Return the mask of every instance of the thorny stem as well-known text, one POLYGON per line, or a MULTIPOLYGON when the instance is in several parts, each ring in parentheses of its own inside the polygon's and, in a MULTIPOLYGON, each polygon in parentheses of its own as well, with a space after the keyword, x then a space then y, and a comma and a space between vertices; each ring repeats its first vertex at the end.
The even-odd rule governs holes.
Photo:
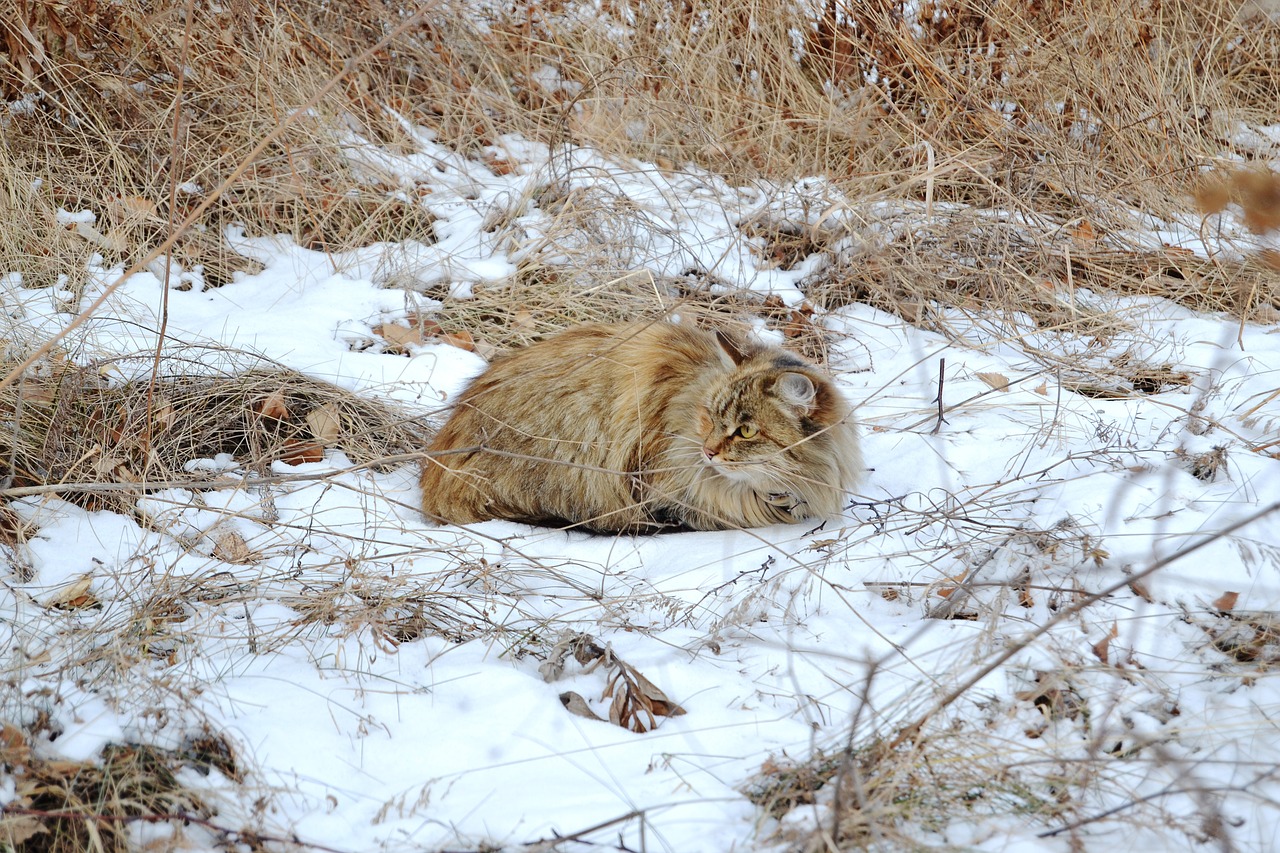
POLYGON ((945 357, 939 360, 938 392, 936 397, 937 407, 937 421, 931 433, 936 435, 940 431, 942 424, 947 422, 944 415, 944 401, 945 361, 945 357))

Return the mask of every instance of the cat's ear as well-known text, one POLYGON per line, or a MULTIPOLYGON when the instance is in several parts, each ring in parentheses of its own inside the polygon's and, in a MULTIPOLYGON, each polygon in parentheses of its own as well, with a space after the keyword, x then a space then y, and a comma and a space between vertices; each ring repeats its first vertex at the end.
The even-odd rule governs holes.
POLYGON ((747 359, 747 351, 740 342, 722 330, 715 330, 715 336, 721 350, 721 359, 728 369, 733 369, 747 359))
POLYGON ((804 374, 793 372, 785 372, 780 375, 775 385, 775 391, 784 402, 802 409, 810 408, 816 396, 816 389, 811 379, 804 374))

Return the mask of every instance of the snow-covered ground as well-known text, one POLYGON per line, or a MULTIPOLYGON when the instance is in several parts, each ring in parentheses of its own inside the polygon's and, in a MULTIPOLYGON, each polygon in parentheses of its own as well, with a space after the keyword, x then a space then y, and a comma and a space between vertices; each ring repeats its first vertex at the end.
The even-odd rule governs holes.
MULTIPOLYGON (((816 317, 830 338, 830 367, 859 411, 870 474, 841 519, 739 532, 608 538, 490 521, 467 529, 433 527, 417 513, 416 468, 347 471, 343 454, 278 471, 336 472, 332 478, 263 488, 155 492, 142 502, 153 524, 44 497, 13 503, 40 531, 27 545, 31 579, 10 573, 0 585, 0 630, 9 676, 0 715, 27 721, 45 712, 60 735, 38 745, 43 754, 83 760, 118 740, 174 746, 202 725, 230 740, 246 778, 183 778, 220 811, 216 822, 345 851, 507 848, 572 835, 562 848, 704 852, 771 848, 777 831, 829 821, 821 808, 801 807, 779 824, 746 798, 761 767, 839 749, 894 734, 1008 648, 1090 595, 1171 556, 1280 500, 1280 335, 1277 329, 1194 312, 1164 300, 1074 292, 1082 307, 1111 312, 1131 330, 1104 341, 1045 331, 1017 339, 978 328, 957 342, 857 303, 816 317), (607 717, 604 668, 545 681, 539 664, 573 630, 588 633, 686 709, 644 734, 568 713, 559 694, 575 690, 607 717), (1181 379, 1144 394, 1086 394, 1066 363, 1115 368, 1126 360, 1181 379), (129 623, 156 595, 172 595, 180 609, 165 625, 129 623), (87 579, 101 609, 54 609, 62 590, 87 579), (229 563, 214 543, 227 531, 239 532, 251 554, 229 563), (940 360, 944 358, 946 422, 935 430, 940 360)), ((927 845, 957 844, 987 850, 1103 849, 1120 842, 1171 851, 1218 831, 1237 849, 1265 851, 1280 845, 1280 679, 1280 513, 1269 513, 1056 623, 927 721, 958 768, 923 771, 919 780, 990 779, 940 823, 911 819, 897 830, 927 845), (1075 808, 1053 821, 1017 815, 1062 794, 1075 808), (1074 832, 1036 837, 1079 820, 1074 832)), ((831 215, 863 223, 843 249, 854 252, 894 221, 817 181, 734 189, 717 178, 508 141, 501 155, 521 165, 501 175, 422 139, 418 156, 397 156, 351 142, 350 158, 371 180, 400 185, 437 215, 435 245, 374 246, 336 256, 305 250, 282 238, 236 238, 266 269, 220 288, 204 288, 197 269, 169 293, 166 353, 186 356, 205 343, 249 352, 429 417, 484 366, 480 356, 435 340, 392 355, 373 329, 437 307, 425 294, 386 283, 446 284, 454 297, 505 284, 531 246, 547 255, 554 214, 539 206, 548 184, 626 206, 580 239, 607 240, 618 266, 677 276, 693 271, 797 305, 821 255, 788 270, 774 268, 737 224, 759 215, 813 226, 831 215)), ((117 289, 76 342, 84 354, 145 351, 155 345, 161 280, 142 272, 117 289)), ((3 297, 12 322, 37 339, 67 323, 65 294, 20 289, 11 275, 3 297)), ((81 305, 95 299, 121 270, 100 268, 81 305)), ((215 840, 195 826, 184 830, 191 850, 215 840)))

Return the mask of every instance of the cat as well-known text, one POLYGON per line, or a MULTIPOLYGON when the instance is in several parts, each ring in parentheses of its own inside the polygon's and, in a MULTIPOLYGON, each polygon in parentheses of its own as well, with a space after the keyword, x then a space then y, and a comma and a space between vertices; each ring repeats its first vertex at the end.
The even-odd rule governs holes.
POLYGON ((597 533, 642 533, 681 529, 708 530, 754 527, 837 515, 862 471, 858 435, 849 404, 819 368, 780 348, 745 343, 724 332, 706 332, 689 324, 653 323, 580 325, 498 358, 457 398, 450 417, 434 438, 421 475, 424 514, 433 521, 463 524, 496 518, 549 526, 576 526, 597 533))

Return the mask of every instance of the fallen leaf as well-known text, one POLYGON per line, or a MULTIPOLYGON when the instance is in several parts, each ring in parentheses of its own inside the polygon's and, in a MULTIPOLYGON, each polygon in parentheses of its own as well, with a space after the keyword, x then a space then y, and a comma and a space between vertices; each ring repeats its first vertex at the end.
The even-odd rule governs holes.
POLYGON ((213 550, 213 557, 228 563, 242 565, 254 563, 260 555, 249 547, 245 539, 237 531, 225 531, 216 539, 213 550))
POLYGON ((464 330, 458 332, 446 333, 440 334, 440 339, 445 343, 450 345, 473 353, 476 349, 474 337, 468 332, 464 330))
POLYGON ((163 398, 159 398, 153 409, 152 416, 153 423, 160 431, 164 431, 172 427, 176 420, 176 411, 172 403, 163 398))
POLYGON ((113 212, 116 216, 117 221, 131 221, 138 222, 158 219, 158 208, 155 203, 142 196, 122 196, 115 199, 113 212))
POLYGON ((1137 581, 1133 581, 1128 584, 1130 591, 1148 603, 1154 603, 1154 600, 1151 596, 1145 585, 1137 581))
POLYGON ((602 722, 606 721, 591 710, 587 702, 580 694, 572 691, 568 691, 558 695, 562 704, 569 712, 578 716, 602 722))
POLYGON ((307 424, 314 438, 325 446, 333 446, 337 441, 341 432, 339 416, 333 404, 324 404, 308 412, 306 419, 307 424))
POLYGON ((943 587, 938 589, 937 593, 940 597, 949 598, 959 587, 958 585, 963 583, 969 573, 967 570, 956 576, 948 576, 947 579, 956 583, 957 587, 943 587))
POLYGON ((421 345, 425 343, 425 338, 422 329, 394 323, 389 323, 374 327, 373 331, 395 347, 400 348, 410 345, 421 345))
POLYGON ((68 584, 54 591, 40 603, 47 608, 76 608, 84 605, 87 598, 92 598, 89 594, 92 581, 92 575, 86 573, 68 584))
POLYGON ((50 382, 38 379, 23 379, 19 393, 24 402, 47 407, 52 405, 56 398, 56 389, 50 382))
MULTIPOLYGON (((24 845, 26 841, 41 833, 50 832, 37 817, 25 815, 13 815, 4 819, 0 827, 3 831, 6 849, 17 850, 29 849, 24 845)), ((47 841, 37 846, 44 849, 53 849, 55 843, 47 841)))
POLYGON ((519 308, 514 314, 511 323, 512 328, 526 332, 532 332, 535 328, 535 324, 532 312, 526 308, 519 308))
POLYGON ((291 465, 319 462, 324 459, 324 448, 318 443, 289 438, 284 441, 282 453, 279 460, 291 465))
POLYGON ((278 420, 286 420, 289 416, 289 411, 282 391, 276 390, 258 400, 253 407, 254 412, 264 418, 278 420))
POLYGON ((1233 591, 1223 592, 1223 594, 1212 602, 1212 606, 1217 610, 1223 612, 1229 612, 1234 608, 1238 600, 1239 594, 1233 591))
POLYGON ((513 173, 517 167, 517 163, 495 154, 491 154, 484 157, 484 163, 495 176, 503 176, 513 173))
POLYGON ((1114 623, 1109 633, 1092 646, 1092 651, 1099 660, 1105 664, 1109 663, 1109 645, 1110 641, 1118 636, 1118 624, 1114 623))
POLYGON ((975 376, 990 388, 997 391, 1007 391, 1011 381, 1005 376, 999 373, 989 372, 976 372, 975 376))

